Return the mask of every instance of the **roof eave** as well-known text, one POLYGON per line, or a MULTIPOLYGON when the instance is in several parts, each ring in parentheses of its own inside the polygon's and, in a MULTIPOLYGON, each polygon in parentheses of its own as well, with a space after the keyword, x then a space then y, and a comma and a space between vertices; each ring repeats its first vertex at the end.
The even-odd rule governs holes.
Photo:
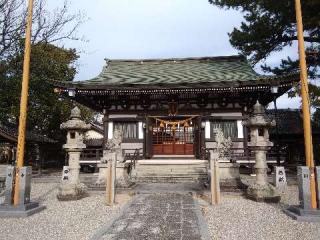
POLYGON ((125 84, 119 85, 97 84, 91 84, 80 82, 71 82, 51 81, 51 84, 55 87, 59 89, 68 89, 91 90, 125 90, 150 89, 185 89, 198 88, 217 87, 215 88, 234 87, 255 86, 264 85, 275 86, 283 84, 298 82, 300 78, 300 73, 295 73, 291 74, 279 76, 264 76, 259 79, 255 80, 241 81, 231 81, 211 82, 191 83, 167 84, 156 84, 152 85, 142 84, 125 84))

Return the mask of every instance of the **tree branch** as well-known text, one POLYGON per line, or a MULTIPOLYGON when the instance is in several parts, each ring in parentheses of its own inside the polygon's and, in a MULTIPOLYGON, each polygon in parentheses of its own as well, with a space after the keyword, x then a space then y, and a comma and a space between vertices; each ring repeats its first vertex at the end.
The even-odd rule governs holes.
MULTIPOLYGON (((64 3, 62 7, 54 10, 53 13, 46 11, 46 0, 36 0, 34 7, 33 22, 32 43, 35 44, 39 42, 46 43, 50 43, 59 41, 66 39, 79 40, 76 36, 76 31, 84 20, 85 16, 79 12, 70 14, 68 11, 69 7, 67 0, 64 3)), ((11 56, 15 55, 20 47, 21 40, 25 37, 26 20, 27 12, 27 7, 25 4, 25 0, 0 0, 0 60, 3 60, 11 56)))
MULTIPOLYGON (((304 41, 312 43, 320 43, 320 37, 314 37, 308 36, 304 36, 304 41)), ((279 39, 283 42, 288 42, 298 40, 298 37, 296 36, 283 36, 283 37, 279 39)))

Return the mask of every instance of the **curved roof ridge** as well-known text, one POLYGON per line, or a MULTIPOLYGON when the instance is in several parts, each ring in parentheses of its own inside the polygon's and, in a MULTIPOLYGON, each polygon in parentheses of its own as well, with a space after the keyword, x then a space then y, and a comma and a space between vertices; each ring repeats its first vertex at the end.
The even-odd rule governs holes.
POLYGON ((193 57, 182 57, 162 58, 137 58, 129 59, 131 58, 125 59, 113 59, 105 58, 106 63, 113 62, 138 62, 136 63, 145 62, 160 62, 177 61, 181 61, 200 60, 216 60, 214 61, 221 60, 243 60, 247 61, 246 57, 242 55, 229 55, 227 56, 213 56, 193 57))
POLYGON ((196 87, 229 86, 239 86, 261 84, 272 84, 277 84, 281 81, 292 82, 298 79, 296 72, 285 74, 280 76, 274 75, 263 75, 256 72, 252 67, 247 59, 242 55, 232 55, 230 56, 202 57, 154 59, 144 59, 110 60, 106 59, 106 63, 98 76, 87 80, 73 82, 69 84, 75 87, 89 88, 120 89, 125 87, 138 89, 147 87, 152 88, 159 88, 163 87, 170 88, 196 87))

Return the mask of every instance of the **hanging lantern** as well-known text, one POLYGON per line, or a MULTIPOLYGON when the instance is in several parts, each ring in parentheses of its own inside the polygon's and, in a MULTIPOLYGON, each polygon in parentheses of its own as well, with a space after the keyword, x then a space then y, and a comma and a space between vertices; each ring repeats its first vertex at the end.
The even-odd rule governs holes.
POLYGON ((159 126, 161 127, 159 128, 164 128, 164 124, 163 121, 161 121, 159 126))
POLYGON ((173 130, 171 131, 175 131, 176 129, 176 125, 174 124, 171 129, 173 130))

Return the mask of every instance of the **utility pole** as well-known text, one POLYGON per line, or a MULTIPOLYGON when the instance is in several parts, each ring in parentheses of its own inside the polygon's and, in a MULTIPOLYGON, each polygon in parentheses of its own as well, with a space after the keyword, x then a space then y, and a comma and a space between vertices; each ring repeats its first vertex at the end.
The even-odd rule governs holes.
POLYGON ((23 74, 21 94, 20 107, 19 127, 18 134, 17 156, 17 160, 15 174, 14 199, 14 205, 19 205, 19 187, 20 183, 19 174, 20 169, 23 167, 24 163, 25 141, 26 124, 27 112, 28 94, 30 71, 30 66, 31 44, 32 25, 33 5, 33 0, 28 0, 28 7, 27 24, 26 31, 25 46, 23 68, 23 74))
POLYGON ((304 133, 305 149, 306 166, 310 168, 310 181, 311 201, 311 205, 312 209, 317 209, 316 189, 315 176, 315 172, 313 156, 313 148, 311 128, 310 107, 309 98, 308 83, 308 79, 306 62, 305 47, 304 42, 303 27, 301 7, 301 0, 295 0, 295 4, 297 27, 297 31, 299 51, 300 67, 301 89, 302 104, 304 133))

